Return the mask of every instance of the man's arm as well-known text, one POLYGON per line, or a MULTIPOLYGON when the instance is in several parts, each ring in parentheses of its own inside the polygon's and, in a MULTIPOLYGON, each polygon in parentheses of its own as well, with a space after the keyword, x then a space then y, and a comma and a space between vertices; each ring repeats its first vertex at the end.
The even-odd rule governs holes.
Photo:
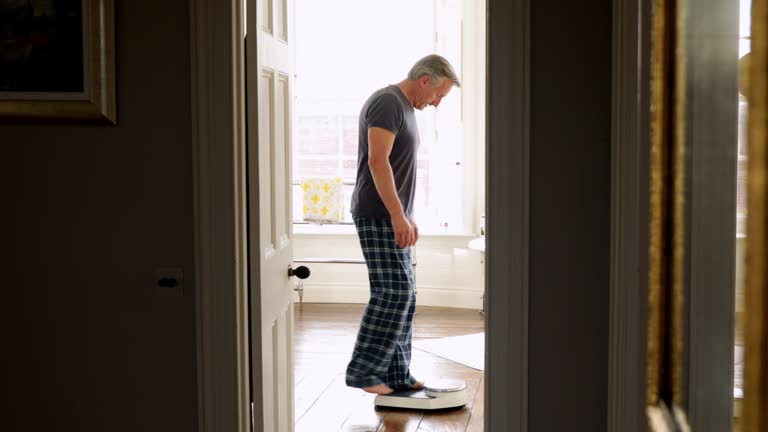
POLYGON ((405 248, 415 244, 416 236, 412 225, 405 215, 397 193, 392 168, 389 162, 389 157, 394 144, 395 135, 391 131, 377 127, 369 127, 368 132, 368 163, 377 191, 390 215, 395 234, 395 240, 398 246, 405 248))

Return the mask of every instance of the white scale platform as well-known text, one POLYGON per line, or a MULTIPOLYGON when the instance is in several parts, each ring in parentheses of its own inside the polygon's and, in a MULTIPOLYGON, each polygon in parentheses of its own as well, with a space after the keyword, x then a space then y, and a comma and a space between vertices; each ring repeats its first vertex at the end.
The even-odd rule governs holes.
POLYGON ((433 383, 427 383, 424 389, 416 390, 399 390, 387 395, 377 395, 374 401, 375 406, 426 410, 433 410, 459 407, 465 405, 468 401, 466 386, 466 382, 459 380, 441 380, 433 383))

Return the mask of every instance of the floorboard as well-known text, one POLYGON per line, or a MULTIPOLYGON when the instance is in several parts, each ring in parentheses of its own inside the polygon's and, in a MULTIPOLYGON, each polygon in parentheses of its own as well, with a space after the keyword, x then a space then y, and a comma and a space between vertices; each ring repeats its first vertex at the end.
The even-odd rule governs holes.
MULTIPOLYGON (((376 408, 373 403, 375 396, 345 385, 344 372, 352 352, 364 305, 350 304, 319 304, 305 303, 302 307, 296 306, 295 321, 295 410, 296 432, 331 432, 335 431, 354 432, 453 432, 483 432, 483 372, 416 349, 412 353, 412 372, 417 378, 427 381, 443 378, 457 378, 467 382, 470 399, 467 405, 457 409, 432 412, 398 409, 376 408)), ((436 338, 465 335, 484 331, 484 317, 475 310, 431 307, 418 307, 415 315, 413 338, 436 338)))

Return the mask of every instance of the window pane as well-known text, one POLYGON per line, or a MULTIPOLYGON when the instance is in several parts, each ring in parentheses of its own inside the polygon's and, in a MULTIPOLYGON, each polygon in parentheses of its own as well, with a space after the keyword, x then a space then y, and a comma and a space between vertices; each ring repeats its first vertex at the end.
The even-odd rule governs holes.
POLYGON ((348 115, 343 117, 342 122, 343 155, 357 157, 358 149, 358 121, 359 117, 356 115, 354 116, 348 115))
POLYGON ((343 162, 343 178, 350 180, 355 180, 357 173, 357 160, 345 159, 343 162))
POLYGON ((751 0, 740 0, 739 3, 740 10, 739 19, 740 23, 739 36, 741 38, 747 38, 751 36, 751 0))
POLYGON ((307 159, 298 161, 298 170, 302 175, 296 179, 316 177, 334 177, 338 176, 339 164, 337 160, 329 159, 324 160, 320 159, 307 159))
MULTIPOLYGON (((744 291, 744 252, 744 244, 746 235, 747 215, 747 157, 748 153, 747 136, 747 117, 748 105, 744 94, 739 94, 738 131, 738 149, 737 184, 736 233, 737 241, 735 299, 735 335, 734 394, 735 399, 739 400, 743 398, 743 375, 744 363, 743 346, 744 342, 743 337, 744 291)), ((740 0, 739 29, 739 58, 743 59, 751 50, 750 35, 751 37, 751 0, 740 0)), ((742 419, 736 418, 735 423, 739 423, 742 419)))
MULTIPOLYGON (((747 211, 747 159, 742 159, 738 161, 737 200, 737 217, 746 217, 747 211)), ((746 234, 746 227, 739 224, 737 234, 746 234)))
POLYGON ((338 127, 337 118, 329 115, 305 115, 304 114, 296 116, 297 123, 295 145, 296 150, 300 156, 313 155, 326 155, 338 153, 338 127))
POLYGON ((738 119, 738 158, 747 158, 747 123, 748 105, 745 96, 740 96, 738 119))

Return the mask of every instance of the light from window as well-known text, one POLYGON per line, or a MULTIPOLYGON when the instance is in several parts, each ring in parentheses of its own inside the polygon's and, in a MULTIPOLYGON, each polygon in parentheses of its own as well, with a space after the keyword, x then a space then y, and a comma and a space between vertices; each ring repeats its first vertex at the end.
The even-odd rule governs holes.
MULTIPOLYGON (((741 237, 746 236, 747 198, 747 122, 748 104, 745 95, 740 93, 739 98, 738 121, 738 151, 737 155, 738 159, 737 176, 737 236, 741 237)), ((739 57, 742 58, 751 51, 751 0, 740 0, 740 7, 739 57)))
MULTIPOLYGON (((349 205, 357 168, 358 132, 358 116, 363 103, 375 90, 401 81, 416 60, 437 50, 451 61, 460 75, 461 20, 452 28, 437 20, 435 0, 323 0, 296 0, 294 109, 293 134, 294 219, 301 222, 302 213, 300 180, 313 177, 342 177, 345 182, 345 221, 351 221, 349 205), (436 42, 434 33, 438 27, 447 35, 436 42)), ((456 232, 462 230, 462 172, 461 89, 454 88, 441 105, 438 113, 431 107, 416 113, 421 143, 417 164, 417 188, 414 206, 416 218, 422 232, 456 232)))

